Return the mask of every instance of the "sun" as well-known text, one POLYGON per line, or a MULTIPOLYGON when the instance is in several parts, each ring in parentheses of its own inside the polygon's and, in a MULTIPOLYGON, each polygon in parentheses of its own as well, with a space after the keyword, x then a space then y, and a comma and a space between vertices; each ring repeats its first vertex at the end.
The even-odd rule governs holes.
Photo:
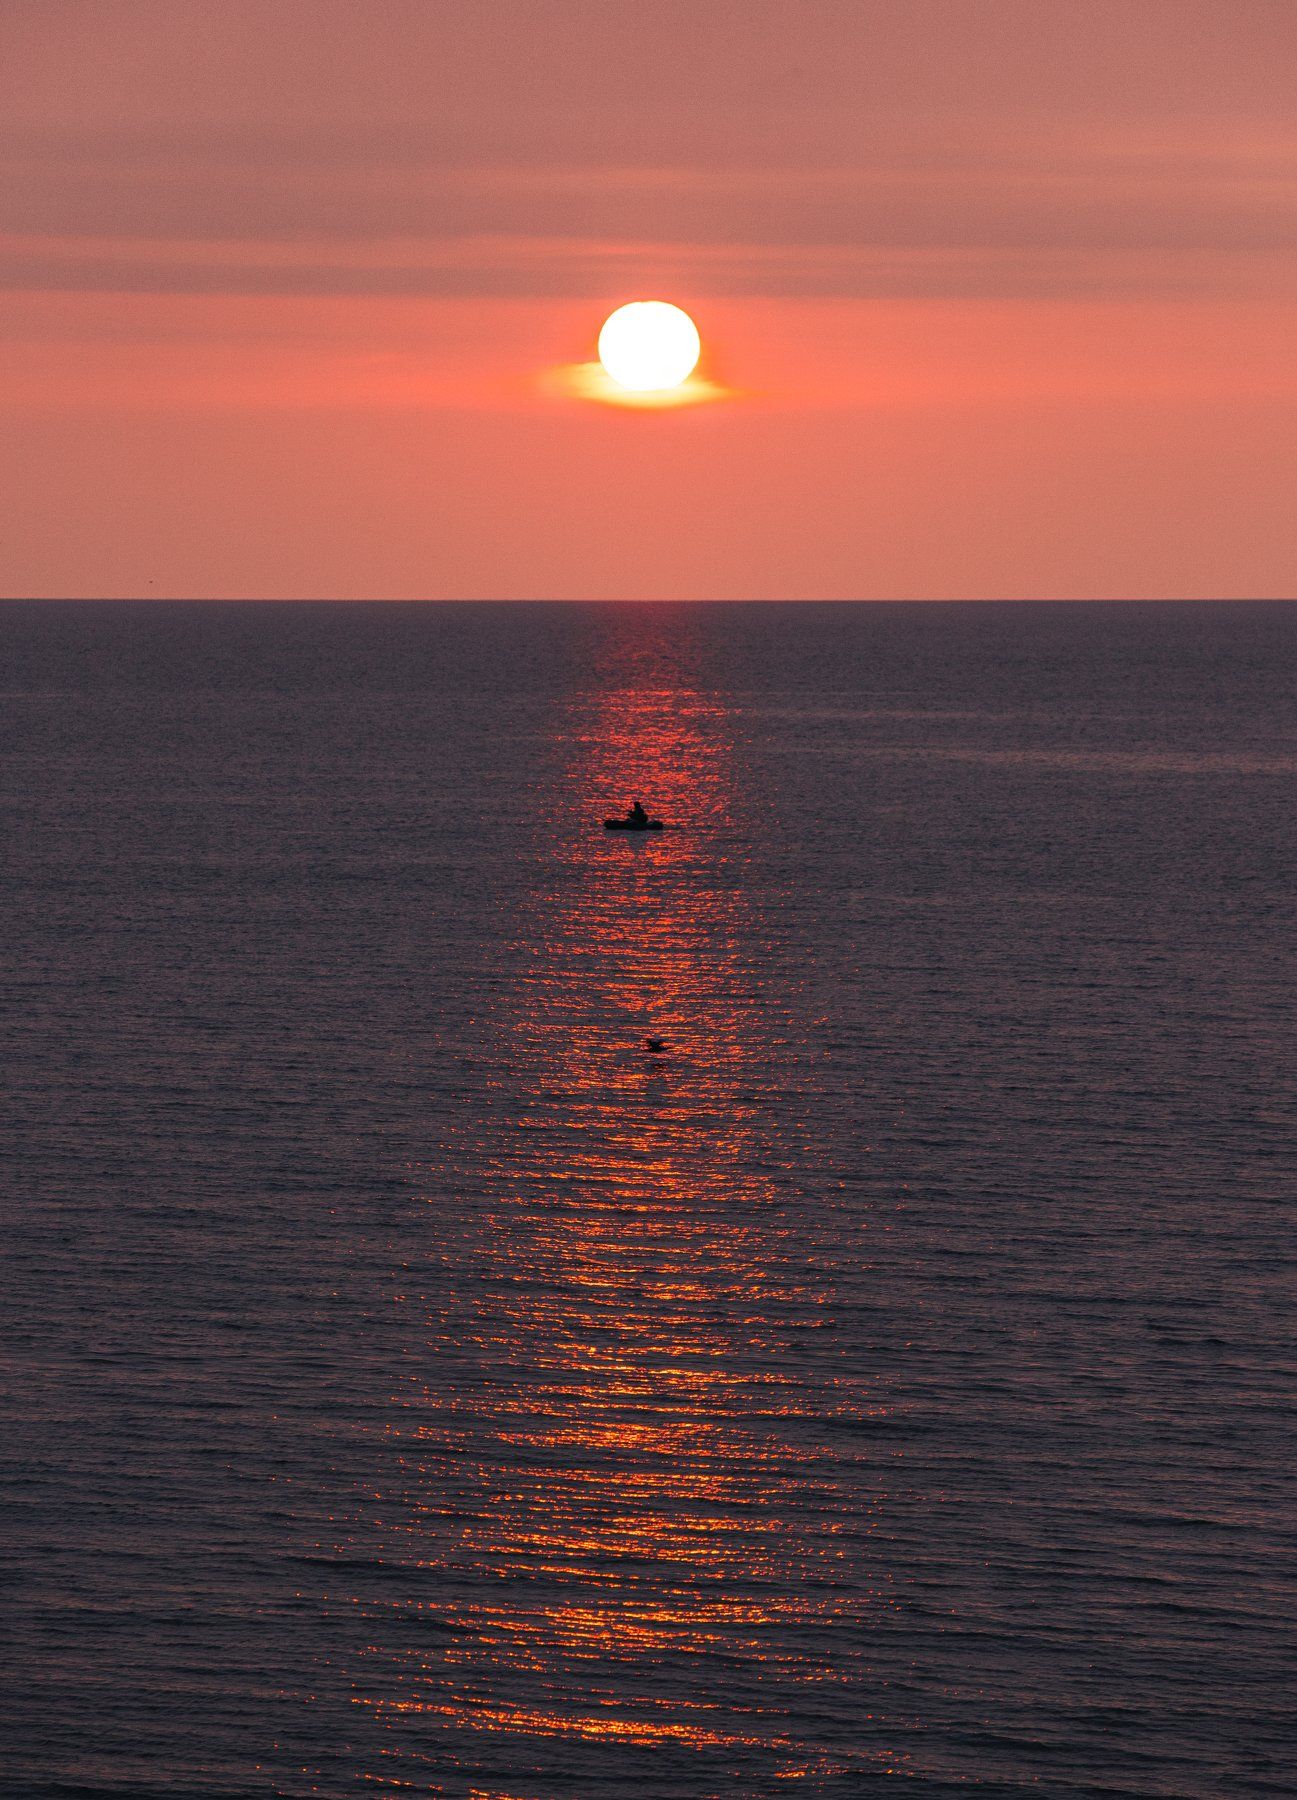
POLYGON ((606 319, 598 338, 598 355, 605 373, 622 388, 638 393, 657 393, 679 388, 694 371, 701 353, 701 339, 692 318, 678 306, 660 301, 638 301, 621 306, 606 319))
MULTIPOLYGON (((604 406, 650 412, 686 408, 739 398, 739 391, 718 382, 710 368, 700 370, 703 348, 696 323, 680 306, 661 300, 639 300, 619 306, 605 319, 598 335, 598 359, 557 365, 538 374, 541 388, 557 397, 569 398, 604 406)), ((713 361, 710 348, 705 362, 713 361)))

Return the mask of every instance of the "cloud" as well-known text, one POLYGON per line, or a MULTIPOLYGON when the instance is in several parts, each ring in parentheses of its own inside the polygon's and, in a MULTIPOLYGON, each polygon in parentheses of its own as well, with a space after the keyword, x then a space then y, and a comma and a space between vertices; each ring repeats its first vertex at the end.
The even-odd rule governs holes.
POLYGON ((638 410, 672 410, 738 398, 736 392, 697 372, 673 388, 647 391, 628 390, 610 378, 599 361, 560 365, 544 372, 539 383, 540 390, 561 397, 638 410))
POLYGON ((1105 293, 1281 293, 1297 287, 1297 138, 1224 131, 1190 142, 1164 125, 1157 132, 1079 133, 1041 127, 1036 136, 963 146, 922 137, 923 152, 906 163, 896 143, 865 167, 438 167, 412 158, 346 161, 336 144, 321 158, 264 146, 252 161, 219 143, 101 149, 96 155, 49 143, 0 146, 0 281, 6 286, 141 291, 515 296, 616 292, 627 286, 681 281, 699 293, 790 295, 1031 295, 1105 293))
POLYGON ((560 296, 679 281, 704 294, 817 296, 1126 294, 1142 282, 1154 293, 1291 293, 1297 264, 1297 144, 1286 77, 1297 49, 1297 13, 1287 0, 1087 0, 1084 8, 1020 0, 658 0, 611 9, 604 0, 487 0, 430 6, 419 0, 226 0, 220 8, 118 0, 109 8, 58 0, 13 0, 0 11, 0 279, 6 286, 191 293, 560 296))
POLYGON ((387 238, 151 238, 10 233, 0 238, 0 287, 17 290, 247 295, 387 296, 417 298, 577 298, 617 300, 643 290, 712 297, 939 298, 1058 298, 1131 296, 1276 297, 1297 292, 1297 257, 1287 248, 977 245, 712 243, 476 235, 387 238))

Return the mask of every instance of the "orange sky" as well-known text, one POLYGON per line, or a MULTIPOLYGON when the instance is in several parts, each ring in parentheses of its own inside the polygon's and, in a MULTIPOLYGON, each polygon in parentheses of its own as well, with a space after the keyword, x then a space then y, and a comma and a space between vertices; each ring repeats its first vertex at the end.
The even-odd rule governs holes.
POLYGON ((0 589, 9 594, 616 596, 1288 595, 1296 588, 1297 138, 1291 107, 1297 16, 1292 0, 796 0, 228 0, 210 9, 162 0, 8 0, 0 17, 0 473, 6 498, 0 589), (641 295, 675 300, 695 314, 725 400, 670 412, 620 412, 573 397, 551 371, 586 358, 610 306, 641 295))

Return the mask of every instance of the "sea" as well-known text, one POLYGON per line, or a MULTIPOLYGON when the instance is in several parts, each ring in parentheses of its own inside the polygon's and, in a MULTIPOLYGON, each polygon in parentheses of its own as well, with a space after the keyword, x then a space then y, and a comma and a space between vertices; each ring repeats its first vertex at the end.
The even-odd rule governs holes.
POLYGON ((1236 1799, 1297 1794, 1297 1103, 1297 606, 1282 604, 464 604, 11 602, 0 608, 4 926, 3 1619, 0 1790, 7 1800, 321 1800, 383 1794, 475 1800, 1236 1799), (602 826, 639 798, 666 829, 632 838, 602 826))

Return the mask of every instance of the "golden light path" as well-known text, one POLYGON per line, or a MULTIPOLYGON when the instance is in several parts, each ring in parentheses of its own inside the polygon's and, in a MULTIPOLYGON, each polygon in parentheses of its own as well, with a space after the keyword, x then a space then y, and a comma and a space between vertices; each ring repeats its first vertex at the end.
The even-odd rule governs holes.
POLYGON ((829 1277, 816 1271, 780 1197, 792 1145, 770 1139, 772 1013, 741 947, 758 931, 716 846, 730 807, 723 709, 709 695, 629 686, 568 709, 555 724, 569 747, 567 815, 585 825, 624 800, 629 768, 656 809, 690 827, 635 846, 582 827, 558 836, 537 873, 537 910, 518 927, 519 990, 486 1039, 487 1089, 451 1130, 429 1198, 434 1267, 408 1273, 414 1357, 430 1371, 397 1398, 387 1482, 365 1504, 386 1545, 390 1599, 362 1601, 371 1641, 357 1696, 379 1732, 367 1779, 379 1788, 492 1799, 559 1800, 616 1779, 654 1793, 763 1793, 859 1766, 853 1738, 829 1743, 791 1722, 861 1676, 870 1613, 889 1598, 862 1585, 858 1548, 875 1521, 849 1502, 856 1422, 868 1405, 855 1380, 833 1372, 829 1277), (647 1034, 668 1042, 665 1059, 645 1057, 647 1034), (835 1417, 845 1422, 839 1447, 823 1448, 835 1417))

